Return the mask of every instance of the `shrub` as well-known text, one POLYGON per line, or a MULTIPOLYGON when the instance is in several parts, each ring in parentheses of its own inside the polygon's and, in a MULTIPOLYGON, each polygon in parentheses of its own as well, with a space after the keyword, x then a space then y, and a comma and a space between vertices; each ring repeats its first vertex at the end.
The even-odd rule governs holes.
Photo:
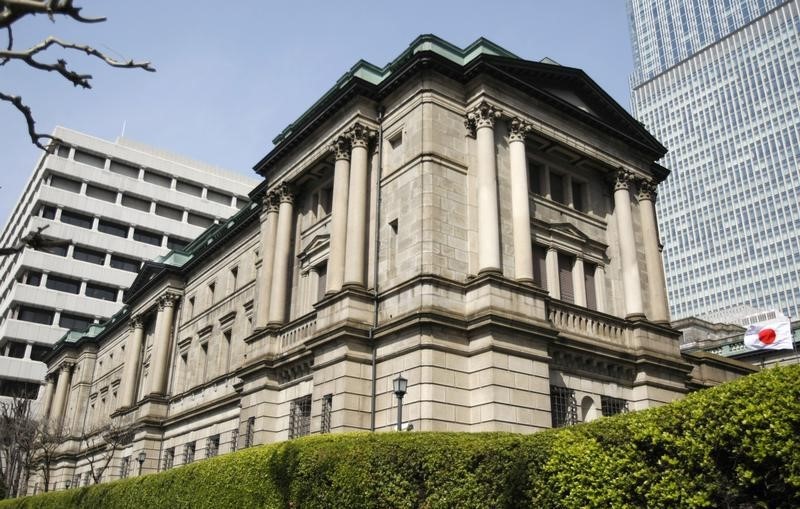
POLYGON ((362 433, 316 436, 253 448, 157 474, 99 485, 0 502, 0 508, 220 508, 299 508, 590 507, 800 507, 800 446, 800 366, 776 368, 712 389, 692 394, 683 400, 660 408, 603 419, 593 423, 528 435, 493 433, 362 433))

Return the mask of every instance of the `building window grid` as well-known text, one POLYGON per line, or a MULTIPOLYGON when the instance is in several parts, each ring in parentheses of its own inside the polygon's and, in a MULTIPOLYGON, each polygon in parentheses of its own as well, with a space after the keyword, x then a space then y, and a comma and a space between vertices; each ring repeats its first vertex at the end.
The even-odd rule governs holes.
POLYGON ((173 447, 165 450, 163 465, 163 470, 168 470, 172 468, 174 464, 175 448, 173 447))
POLYGON ((308 435, 310 431, 311 403, 311 395, 307 395, 291 401, 289 419, 289 439, 293 439, 299 437, 308 435))
POLYGON ((322 397, 322 402, 321 425, 321 433, 330 433, 331 429, 332 405, 332 394, 328 394, 322 397))
POLYGON ((250 417, 247 421, 244 448, 250 448, 254 443, 255 419, 255 417, 250 417))
POLYGON ((606 396, 601 396, 601 412, 603 416, 610 416, 622 413, 628 413, 628 402, 624 399, 606 396))
POLYGON ((551 416, 552 428, 563 427, 573 425, 578 422, 578 407, 574 390, 565 387, 550 385, 551 416))
POLYGON ((192 441, 185 444, 184 449, 184 464, 188 464, 193 462, 195 458, 196 446, 196 442, 192 441))
POLYGON ((220 436, 215 434, 207 439, 206 448, 206 457, 209 458, 217 456, 219 454, 220 436))
POLYGON ((231 431, 231 443, 230 448, 231 452, 235 452, 238 448, 239 431, 237 427, 231 431))

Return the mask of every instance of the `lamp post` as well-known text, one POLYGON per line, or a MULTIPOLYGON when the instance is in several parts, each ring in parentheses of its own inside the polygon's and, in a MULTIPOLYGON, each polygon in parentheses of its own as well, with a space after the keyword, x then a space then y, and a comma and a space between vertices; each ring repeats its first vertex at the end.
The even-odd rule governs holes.
POLYGON ((141 476, 142 474, 142 470, 143 464, 146 458, 146 453, 143 451, 138 454, 137 460, 139 464, 139 466, 138 475, 141 476))
POLYGON ((402 372, 393 381, 394 394, 395 394, 398 400, 398 406, 397 429, 400 432, 402 428, 402 410, 403 398, 407 391, 407 386, 408 380, 402 376, 402 372))

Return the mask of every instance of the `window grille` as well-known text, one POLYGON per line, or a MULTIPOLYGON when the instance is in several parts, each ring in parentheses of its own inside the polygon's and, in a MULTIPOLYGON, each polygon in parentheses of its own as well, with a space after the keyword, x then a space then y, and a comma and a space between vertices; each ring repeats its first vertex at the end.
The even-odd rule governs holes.
POLYGON ((252 446, 254 442, 254 433, 255 417, 249 417, 247 423, 245 441, 244 448, 248 448, 252 446))
POLYGON ((620 413, 624 413, 628 411, 628 403, 625 399, 601 396, 601 411, 603 416, 612 416, 620 413))
POLYGON ((193 462, 195 458, 196 444, 195 442, 190 442, 185 445, 184 460, 184 464, 188 464, 193 462))
POLYGON ((174 464, 175 447, 165 450, 163 470, 168 470, 172 468, 174 464))
POLYGON ((89 486, 90 484, 91 477, 89 476, 92 475, 88 471, 84 473, 84 486, 89 486))
POLYGON ((76 488, 80 486, 81 477, 79 473, 77 473, 73 475, 72 482, 72 486, 76 488))
POLYGON ((567 426, 576 424, 578 422, 577 415, 577 402, 575 397, 574 390, 563 387, 550 385, 551 414, 552 426, 554 428, 567 426))
POLYGON ((290 409, 289 438, 292 439, 310 434, 311 399, 310 395, 295 399, 291 403, 290 409))
POLYGON ((237 451, 238 445, 239 432, 238 428, 231 431, 231 444, 230 448, 231 452, 237 451))
POLYGON ((215 435, 208 438, 206 446, 206 457, 209 458, 217 456, 219 452, 220 437, 219 435, 215 435))
POLYGON ((322 402, 321 429, 321 433, 329 433, 331 430, 332 397, 332 394, 328 394, 323 397, 322 402))
POLYGON ((127 456, 122 458, 120 477, 124 479, 128 477, 129 476, 130 466, 130 461, 131 457, 127 456))

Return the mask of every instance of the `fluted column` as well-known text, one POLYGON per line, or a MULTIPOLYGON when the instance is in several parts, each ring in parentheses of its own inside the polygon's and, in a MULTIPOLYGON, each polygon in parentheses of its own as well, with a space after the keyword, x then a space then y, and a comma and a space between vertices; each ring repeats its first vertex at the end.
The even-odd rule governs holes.
POLYGON ((605 270, 602 265, 597 265, 595 268, 595 274, 594 278, 595 284, 595 293, 597 310, 601 312, 608 312, 607 308, 606 299, 605 270))
POLYGON ((149 384, 148 394, 166 394, 166 386, 168 362, 171 344, 175 305, 179 298, 176 294, 168 293, 159 298, 158 303, 158 311, 156 321, 155 339, 150 367, 149 384))
POLYGON ((586 297, 584 265, 584 261, 579 255, 575 260, 572 271, 572 278, 574 293, 574 303, 579 306, 586 306, 587 302, 586 297))
POLYGON ((291 244, 293 217, 293 206, 294 196, 293 191, 287 183, 283 183, 278 190, 278 195, 280 201, 275 246, 275 254, 269 312, 269 324, 280 325, 285 321, 287 288, 290 276, 289 265, 289 259, 291 248, 291 244))
POLYGON ((266 327, 268 321, 273 275, 273 267, 275 252, 275 241, 277 229, 278 211, 278 199, 274 193, 267 193, 263 199, 263 214, 261 220, 261 247, 262 259, 256 318, 256 328, 266 327))
POLYGON ((640 181, 637 197, 639 204, 640 215, 648 279, 649 297, 649 319, 654 322, 663 323, 670 323, 669 310, 664 271, 655 210, 656 188, 655 183, 648 181, 640 181))
POLYGON ((527 123, 519 119, 515 119, 510 122, 509 146, 510 158, 510 177, 515 269, 515 276, 518 281, 533 283, 533 262, 532 243, 530 223, 530 205, 527 158, 525 146, 525 137, 531 126, 527 123))
POLYGON ((43 416, 46 420, 49 416, 50 412, 53 402, 53 399, 55 391, 55 381, 52 375, 46 375, 46 383, 44 397, 43 416))
POLYGON ((474 110, 468 114, 466 124, 469 129, 474 129, 477 147, 477 184, 478 206, 478 249, 479 273, 486 272, 501 272, 499 218, 497 174, 496 167, 496 150, 494 138, 494 123, 500 116, 500 111, 484 101, 474 110))
POLYGON ((632 173, 620 169, 616 175, 614 191, 614 200, 620 249, 626 317, 643 317, 643 303, 639 270, 636 252, 635 237, 631 210, 630 191, 630 184, 632 180, 632 173))
POLYGON ((560 299, 559 269, 558 266, 558 254, 555 248, 549 247, 546 253, 545 261, 547 277, 547 287, 550 297, 556 299, 560 299))
POLYGON ((330 252, 327 267, 326 293, 335 293, 341 289, 344 279, 346 254, 348 202, 349 190, 351 148, 350 138, 344 135, 338 137, 330 147, 336 158, 334 169, 333 192, 331 215, 330 252))
POLYGON ((63 420, 70 388, 73 369, 74 365, 71 363, 65 363, 60 369, 53 402, 53 406, 49 415, 51 420, 56 426, 60 426, 63 420))
POLYGON ((133 316, 129 323, 129 340, 126 346, 127 355, 124 361, 124 365, 121 392, 121 396, 119 400, 118 408, 130 407, 135 404, 135 400, 137 392, 137 375, 140 369, 142 344, 144 339, 144 326, 141 316, 133 316))
POLYGON ((348 132, 352 146, 348 200, 346 251, 346 258, 344 284, 365 287, 366 278, 367 208, 368 174, 368 166, 367 149, 371 133, 364 125, 356 123, 348 132))

